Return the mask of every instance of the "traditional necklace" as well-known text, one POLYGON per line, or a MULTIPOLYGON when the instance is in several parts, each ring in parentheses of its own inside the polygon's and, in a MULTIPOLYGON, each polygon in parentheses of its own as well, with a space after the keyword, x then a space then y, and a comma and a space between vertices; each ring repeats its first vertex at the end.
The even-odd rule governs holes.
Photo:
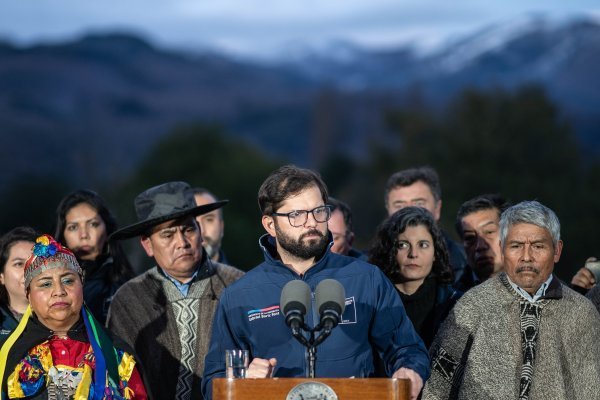
POLYGON ((15 398, 23 397, 27 397, 37 393, 44 384, 44 375, 47 380, 48 398, 51 400, 67 400, 73 398, 79 387, 86 381, 88 386, 90 381, 95 358, 90 345, 86 352, 78 363, 76 367, 70 367, 63 364, 60 368, 56 368, 50 350, 49 341, 45 341, 31 349, 27 355, 19 364, 16 368, 16 373, 11 374, 8 383, 10 395, 11 387, 15 398), (88 376, 87 381, 83 376, 88 376))

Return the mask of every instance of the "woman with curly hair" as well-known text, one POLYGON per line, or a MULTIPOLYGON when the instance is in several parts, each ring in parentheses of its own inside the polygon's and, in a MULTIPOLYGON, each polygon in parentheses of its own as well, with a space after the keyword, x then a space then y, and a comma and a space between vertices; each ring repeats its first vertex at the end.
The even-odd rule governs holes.
POLYGON ((133 277, 133 272, 125 254, 118 242, 109 242, 108 237, 118 228, 116 220, 102 198, 96 193, 90 190, 77 190, 64 197, 58 206, 56 213, 57 219, 55 236, 57 241, 73 251, 84 272, 84 297, 87 305, 95 318, 103 324, 106 320, 110 303, 117 289, 128 280, 133 277))
POLYGON ((376 237, 370 252, 369 262, 380 267, 396 287, 404 304, 408 316, 427 347, 430 345, 440 324, 462 293, 452 287, 453 275, 448 260, 448 252, 441 231, 428 211, 419 207, 407 207, 399 210, 389 217, 379 226, 376 237))

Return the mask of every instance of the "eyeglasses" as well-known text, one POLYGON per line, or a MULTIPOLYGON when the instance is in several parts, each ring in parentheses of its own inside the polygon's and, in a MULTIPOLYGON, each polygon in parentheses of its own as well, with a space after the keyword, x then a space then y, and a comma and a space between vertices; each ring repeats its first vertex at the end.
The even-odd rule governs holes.
POLYGON ((308 219, 308 213, 312 213, 313 217, 317 223, 321 223, 326 222, 330 219, 331 215, 331 206, 327 205, 323 205, 315 208, 309 211, 305 210, 298 210, 292 211, 288 213, 272 213, 273 216, 287 216, 289 221, 290 225, 294 227, 299 227, 304 226, 308 219))

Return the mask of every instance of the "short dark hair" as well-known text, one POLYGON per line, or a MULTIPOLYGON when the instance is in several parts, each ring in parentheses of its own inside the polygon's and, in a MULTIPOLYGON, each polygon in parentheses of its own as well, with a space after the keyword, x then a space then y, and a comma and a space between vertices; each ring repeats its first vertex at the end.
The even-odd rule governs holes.
POLYGON ((434 248, 434 259, 430 276, 435 278, 438 283, 453 283, 453 273, 449 263, 449 258, 446 243, 441 231, 430 212, 420 207, 411 206, 400 209, 383 221, 378 228, 374 241, 369 252, 369 262, 378 266, 393 283, 400 283, 402 279, 396 256, 399 246, 399 235, 405 231, 408 226, 425 226, 432 236, 434 248))
POLYGON ((332 206, 332 212, 338 210, 342 213, 345 225, 346 225, 346 234, 350 234, 353 230, 352 219, 352 213, 350 208, 347 203, 332 197, 329 197, 328 204, 332 206))
POLYGON ((328 200, 328 192, 325 184, 318 173, 308 169, 300 168, 294 165, 285 165, 272 172, 263 183, 258 192, 258 199, 259 207, 263 215, 270 215, 276 211, 286 199, 302 191, 312 185, 317 186, 321 193, 323 201, 326 205, 328 200))
POLYGON ((205 188, 201 187, 192 187, 194 188, 190 188, 189 190, 192 195, 208 195, 214 198, 216 202, 218 199, 212 192, 205 188))
MULTIPOLYGON (((11 249, 16 242, 22 241, 35 243, 36 240, 41 234, 31 227, 25 226, 20 226, 9 231, 0 238, 0 272, 4 274, 5 267, 9 257, 11 249)), ((9 300, 8 293, 4 285, 0 285, 0 304, 9 305, 9 300)))
MULTIPOLYGON (((219 198, 210 191, 208 189, 200 187, 194 187, 188 190, 195 198, 195 195, 207 195, 213 198, 215 202, 220 200, 219 199, 219 198)), ((216 210, 218 215, 221 220, 223 220, 223 207, 221 207, 216 210)))
POLYGON ((460 207, 457 213, 455 224, 455 228, 458 235, 462 238, 464 233, 462 229, 462 219, 468 215, 477 212, 477 211, 493 209, 497 210, 499 219, 502 212, 511 206, 511 202, 499 194, 482 194, 484 195, 479 195, 464 202, 460 207))
POLYGON ((389 193, 394 189, 398 187, 404 187, 412 185, 416 182, 421 181, 428 185, 436 202, 441 200, 442 193, 438 174, 432 167, 426 166, 422 166, 420 167, 407 169, 399 171, 390 176, 386 185, 384 199, 385 204, 387 204, 389 193))

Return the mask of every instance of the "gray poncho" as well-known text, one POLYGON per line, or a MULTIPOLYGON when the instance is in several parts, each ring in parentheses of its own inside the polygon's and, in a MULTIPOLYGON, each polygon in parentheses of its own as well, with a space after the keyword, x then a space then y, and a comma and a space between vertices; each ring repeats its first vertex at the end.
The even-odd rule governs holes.
POLYGON ((580 400, 600 399, 600 316, 590 301, 562 284, 554 277, 544 296, 533 304, 516 294, 503 273, 466 292, 457 303, 439 330, 431 348, 432 374, 424 387, 423 399, 527 399, 580 400))

